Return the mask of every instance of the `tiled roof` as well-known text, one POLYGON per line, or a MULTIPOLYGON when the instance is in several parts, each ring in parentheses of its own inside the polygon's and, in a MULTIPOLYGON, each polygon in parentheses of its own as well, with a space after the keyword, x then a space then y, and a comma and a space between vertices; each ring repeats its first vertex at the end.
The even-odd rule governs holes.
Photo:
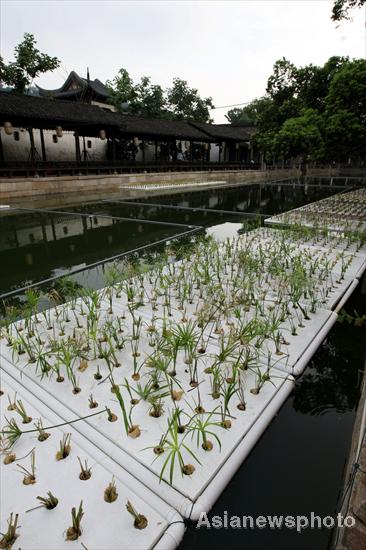
POLYGON ((202 141, 247 141, 250 137, 250 128, 222 124, 218 125, 166 119, 137 117, 111 111, 98 106, 75 101, 71 101, 24 95, 12 92, 0 93, 0 125, 9 120, 14 126, 52 128, 59 124, 65 129, 77 129, 82 135, 94 135, 100 128, 115 134, 148 139, 176 139, 202 141))

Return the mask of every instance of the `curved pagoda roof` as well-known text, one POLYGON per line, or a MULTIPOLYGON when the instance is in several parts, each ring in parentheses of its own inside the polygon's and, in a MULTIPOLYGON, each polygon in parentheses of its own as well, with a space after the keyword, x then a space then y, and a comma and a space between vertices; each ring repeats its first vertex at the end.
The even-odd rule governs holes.
POLYGON ((75 71, 71 71, 63 85, 59 89, 48 90, 37 86, 40 96, 57 99, 79 100, 83 100, 87 101, 92 98, 98 99, 105 102, 110 97, 110 93, 107 87, 98 79, 91 80, 87 78, 80 77, 75 71))

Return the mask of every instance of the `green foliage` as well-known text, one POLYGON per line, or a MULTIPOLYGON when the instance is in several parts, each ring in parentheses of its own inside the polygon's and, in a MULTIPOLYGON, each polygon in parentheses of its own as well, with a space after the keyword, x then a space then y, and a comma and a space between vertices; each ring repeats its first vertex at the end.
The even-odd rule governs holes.
POLYGON ((175 119, 190 119, 203 122, 211 122, 209 114, 209 109, 214 107, 211 97, 205 98, 201 98, 197 89, 189 87, 187 81, 177 78, 173 78, 173 86, 167 90, 167 99, 169 111, 170 111, 175 119))
POLYGON ((128 104, 128 112, 134 115, 147 116, 169 119, 189 119, 204 122, 211 122, 209 109, 213 107, 212 98, 201 98, 197 89, 189 87, 187 82, 178 78, 173 79, 173 83, 172 87, 165 90, 159 85, 152 83, 150 77, 142 76, 139 82, 135 83, 126 69, 122 68, 114 79, 106 83, 111 92, 112 98, 112 102, 118 109, 122 109, 123 103, 128 104))
POLYGON ((346 310, 342 309, 339 314, 338 317, 337 321, 340 323, 346 323, 350 325, 352 325, 359 328, 362 327, 366 326, 366 314, 362 315, 360 314, 355 310, 353 310, 353 315, 348 313, 346 310))
POLYGON ((121 68, 116 76, 112 81, 108 80, 106 83, 112 95, 112 101, 118 106, 120 106, 119 103, 130 102, 134 101, 136 99, 136 95, 133 81, 126 69, 121 68))
POLYGON ((366 125, 366 60, 362 59, 358 59, 350 61, 346 60, 338 71, 334 75, 329 86, 329 91, 326 100, 326 109, 331 112, 339 110, 347 110, 354 113, 358 118, 361 124, 366 125))
POLYGON ((243 108, 236 108, 229 110, 227 114, 225 115, 229 122, 233 124, 253 125, 268 129, 273 123, 274 108, 273 101, 268 97, 266 96, 261 98, 255 99, 243 108))
POLYGON ((153 85, 149 77, 143 76, 139 82, 134 84, 133 80, 126 69, 121 68, 113 81, 107 81, 106 84, 110 90, 112 98, 112 102, 118 109, 122 109, 122 104, 128 104, 128 110, 130 114, 144 116, 161 116, 166 110, 166 103, 163 89, 158 85, 153 85))
POLYGON ((348 156, 354 151, 357 151, 366 142, 366 130, 356 115, 350 111, 342 109, 333 113, 331 111, 324 116, 324 144, 327 152, 327 156, 330 160, 347 161, 348 156))
POLYGON ((255 119, 251 117, 246 106, 243 108, 236 108, 229 110, 227 114, 225 115, 228 121, 233 124, 239 124, 248 126, 256 124, 255 123, 255 119))
POLYGON ((346 162, 351 155, 361 155, 366 146, 366 61, 361 59, 357 60, 333 56, 321 67, 310 65, 298 68, 284 58, 275 63, 273 73, 268 80, 267 95, 253 102, 249 107, 255 114, 254 119, 259 132, 254 136, 253 142, 266 156, 267 160, 298 158, 309 160, 346 162))
POLYGON ((15 61, 6 64, 0 55, 0 80, 6 84, 13 87, 17 92, 24 93, 26 89, 39 74, 54 70, 59 67, 60 63, 59 59, 40 52, 36 47, 36 41, 34 35, 25 32, 22 42, 15 47, 14 54, 15 61))
POLYGON ((166 110, 166 101, 164 96, 164 92, 161 86, 159 85, 152 84, 149 77, 143 76, 135 88, 140 105, 139 113, 145 116, 151 116, 158 117, 166 110))
POLYGON ((315 110, 311 109, 306 109, 299 116, 287 119, 274 137, 273 146, 273 151, 278 155, 286 158, 304 155, 316 157, 322 156, 323 142, 320 129, 321 123, 321 118, 315 110))
POLYGON ((350 20, 350 13, 354 8, 359 8, 365 4, 366 0, 335 0, 333 5, 332 14, 332 21, 340 21, 345 19, 350 20))
POLYGON ((269 77, 266 90, 269 95, 277 104, 281 105, 286 101, 291 101, 297 90, 297 70, 295 66, 285 58, 279 59, 281 60, 276 61, 273 67, 273 74, 269 77))

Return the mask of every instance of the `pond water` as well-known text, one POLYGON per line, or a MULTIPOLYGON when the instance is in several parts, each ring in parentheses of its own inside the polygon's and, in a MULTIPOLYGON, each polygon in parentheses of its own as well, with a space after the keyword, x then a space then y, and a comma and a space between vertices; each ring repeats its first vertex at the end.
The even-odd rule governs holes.
MULTIPOLYGON (((188 230, 190 226, 201 226, 208 232, 220 236, 235 233, 240 226, 234 225, 230 231, 228 223, 240 224, 258 214, 271 215, 323 198, 345 188, 337 185, 329 186, 312 184, 306 185, 298 184, 298 179, 270 184, 238 185, 204 191, 187 192, 140 198, 128 203, 121 195, 121 203, 115 199, 86 203, 82 205, 62 207, 58 204, 57 209, 24 209, 0 210, 0 295, 23 286, 78 269, 86 268, 94 263, 146 244, 152 243, 188 230), (179 209, 160 205, 177 205, 179 209)), ((77 277, 79 282, 98 288, 104 286, 103 269, 88 269, 77 277)))
MULTIPOLYGON (((88 267, 95 263, 138 247, 173 237, 197 226, 221 239, 236 234, 245 222, 252 221, 258 215, 272 215, 320 199, 345 189, 346 181, 323 180, 307 180, 308 186, 293 180, 268 184, 246 185, 202 191, 158 195, 148 198, 143 195, 127 204, 124 197, 64 207, 57 206, 57 211, 14 209, 0 212, 0 294, 12 291, 26 284, 37 282, 78 269, 75 279, 80 283, 97 288, 104 286, 103 265, 88 267)), ((222 515, 226 510, 229 515, 306 515, 335 516, 348 454, 359 393, 360 372, 364 367, 366 357, 364 329, 338 323, 297 382, 294 391, 236 475, 218 500, 209 516, 222 515)), ((227 546, 255 550, 326 550, 332 538, 332 530, 304 530, 301 535, 290 529, 209 530, 189 525, 180 549, 213 549, 227 546)), ((356 308, 359 314, 366 313, 366 280, 358 286, 347 307, 348 312, 356 308)))

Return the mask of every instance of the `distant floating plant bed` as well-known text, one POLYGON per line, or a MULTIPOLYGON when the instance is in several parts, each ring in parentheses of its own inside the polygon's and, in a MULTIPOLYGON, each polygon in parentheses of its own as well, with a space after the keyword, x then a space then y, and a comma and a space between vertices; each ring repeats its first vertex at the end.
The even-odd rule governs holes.
POLYGON ((208 181, 206 182, 198 182, 180 183, 178 182, 174 183, 164 182, 157 184, 153 183, 149 184, 139 184, 131 185, 125 186, 127 185, 122 185, 119 187, 123 189, 144 190, 153 190, 177 188, 186 187, 191 187, 217 185, 223 185, 227 183, 227 181, 208 181))
POLYGON ((354 232, 355 231, 359 232, 366 231, 366 189, 358 189, 356 190, 337 194, 279 215, 266 219, 265 223, 271 225, 295 225, 305 227, 338 231, 354 232))

